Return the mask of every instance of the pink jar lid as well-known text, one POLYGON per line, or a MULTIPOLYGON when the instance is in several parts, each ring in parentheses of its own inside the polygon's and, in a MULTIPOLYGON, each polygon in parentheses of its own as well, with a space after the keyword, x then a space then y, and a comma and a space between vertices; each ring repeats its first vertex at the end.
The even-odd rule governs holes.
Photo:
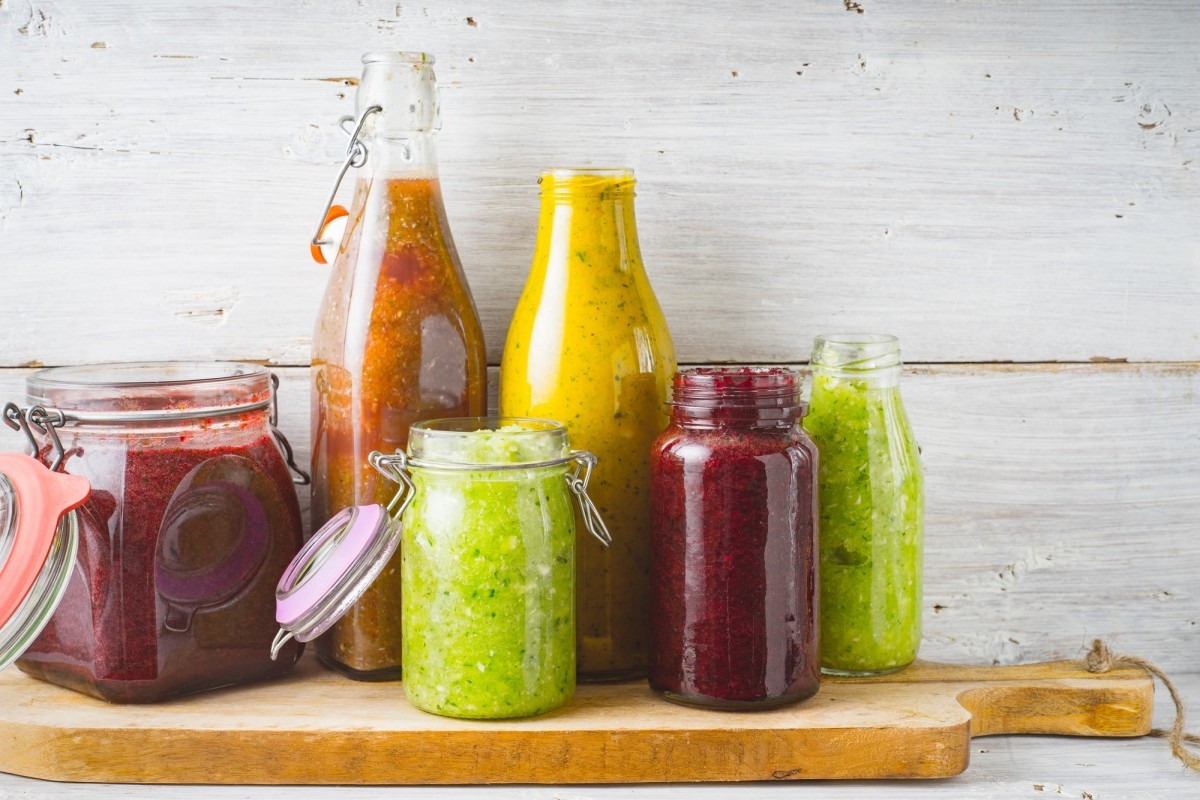
POLYGON ((0 670, 19 657, 43 629, 63 597, 78 548, 78 522, 74 510, 84 503, 90 494, 90 483, 83 477, 52 471, 33 457, 16 453, 0 453, 0 670))
POLYGON ((291 638, 304 643, 322 634, 360 598, 382 571, 398 547, 400 539, 400 515, 411 498, 411 484, 403 471, 404 455, 387 456, 372 452, 371 462, 380 472, 403 486, 391 509, 378 505, 364 505, 343 509, 320 528, 293 559, 279 581, 276 592, 276 620, 281 627, 271 646, 273 660, 291 638))

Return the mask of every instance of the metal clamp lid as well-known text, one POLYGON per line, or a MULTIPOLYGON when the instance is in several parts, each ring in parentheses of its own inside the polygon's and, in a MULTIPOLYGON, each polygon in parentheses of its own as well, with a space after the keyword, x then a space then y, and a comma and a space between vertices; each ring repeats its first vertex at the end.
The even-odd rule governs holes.
POLYGON ((605 547, 613 540, 594 503, 587 494, 587 485, 598 458, 588 451, 573 451, 559 458, 533 463, 509 464, 462 464, 413 459, 402 452, 387 455, 375 450, 367 459, 373 468, 400 487, 387 506, 368 505, 346 508, 334 516, 306 543, 282 575, 276 590, 277 621, 281 626, 270 648, 273 660, 289 640, 309 641, 329 629, 363 594, 381 572, 398 547, 401 536, 401 517, 416 493, 409 468, 468 471, 523 470, 574 464, 576 468, 565 476, 568 487, 578 498, 586 527, 605 547))
POLYGON ((293 472, 293 484, 300 485, 309 485, 311 481, 311 476, 296 463, 294 451, 285 435, 278 426, 279 414, 278 400, 280 380, 277 374, 272 371, 271 376, 272 387, 270 411, 268 420, 272 435, 282 451, 288 468, 293 472))
POLYGON ((269 398, 221 407, 88 412, 50 408, 39 404, 23 409, 11 401, 3 406, 3 422, 9 427, 23 433, 35 457, 42 449, 34 433, 35 430, 48 439, 54 457, 50 465, 52 471, 58 471, 67 455, 57 430, 68 423, 116 423, 161 422, 172 420, 203 419, 232 416, 269 409, 268 423, 273 437, 279 446, 288 467, 293 472, 293 484, 309 485, 310 475, 297 464, 293 448, 278 426, 278 398, 280 383, 278 375, 270 372, 271 393, 269 398))
POLYGON ((606 547, 612 544, 612 537, 595 504, 587 493, 587 488, 593 469, 598 462, 598 457, 589 451, 572 451, 571 456, 576 465, 574 472, 567 476, 567 482, 570 489, 575 494, 580 505, 584 523, 590 533, 606 547))
MULTIPOLYGON (((590 533, 606 547, 612 544, 612 537, 595 504, 587 493, 587 488, 593 469, 600 459, 590 451, 572 450, 566 455, 557 458, 536 462, 487 464, 448 462, 406 457, 402 453, 385 457, 392 460, 392 466, 401 476, 408 467, 454 471, 499 471, 526 470, 574 464, 574 470, 565 476, 568 486, 579 502, 584 523, 590 533)), ((373 453, 372 458, 379 454, 373 453)))

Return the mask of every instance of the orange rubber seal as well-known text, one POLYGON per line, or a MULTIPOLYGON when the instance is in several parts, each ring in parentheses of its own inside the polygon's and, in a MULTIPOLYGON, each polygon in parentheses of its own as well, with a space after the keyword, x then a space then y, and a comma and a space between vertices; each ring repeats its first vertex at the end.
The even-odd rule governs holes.
MULTIPOLYGON (((349 215, 348 210, 344 207, 340 205, 332 205, 321 227, 319 238, 323 238, 328 226, 335 220, 349 215)), ((314 244, 310 244, 310 252, 314 261, 323 265, 328 263, 320 247, 314 244)))

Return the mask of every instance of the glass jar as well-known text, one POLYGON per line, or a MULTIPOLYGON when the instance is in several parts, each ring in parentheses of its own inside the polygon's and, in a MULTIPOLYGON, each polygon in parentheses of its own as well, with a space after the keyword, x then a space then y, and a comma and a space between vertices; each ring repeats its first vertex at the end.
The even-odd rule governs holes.
POLYGON ((79 533, 77 565, 54 615, 17 664, 28 674, 114 702, 148 702, 211 688, 271 678, 289 671, 303 649, 294 643, 274 663, 266 652, 274 633, 274 586, 303 541, 296 493, 271 422, 274 396, 271 373, 251 364, 142 363, 53 369, 36 372, 27 381, 28 418, 47 440, 39 455, 68 473, 88 479, 93 492, 77 513, 79 533))
POLYGON ((564 420, 575 445, 597 453, 601 464, 590 491, 617 540, 606 550, 578 527, 578 659, 580 680, 619 680, 645 675, 649 643, 649 447, 666 425, 665 404, 676 363, 670 335, 641 260, 634 210, 634 176, 630 169, 557 169, 541 176, 541 213, 532 267, 509 329, 500 372, 500 414, 564 420))
MULTIPOLYGON (((364 70, 357 96, 358 131, 349 148, 347 165, 363 168, 356 183, 347 225, 320 309, 313 340, 312 399, 312 524, 314 531, 344 507, 385 502, 394 488, 366 462, 369 452, 404 450, 410 424, 421 419, 483 414, 486 407, 486 359, 482 329, 448 226, 438 178, 435 143, 439 102, 432 57, 422 53, 376 53, 363 56, 364 70)), ((400 573, 398 556, 385 568, 368 591, 316 644, 322 662, 352 677, 369 680, 398 678, 401 664, 400 573)))
POLYGON ((921 638, 923 523, 924 513, 923 478, 918 448, 900 396, 899 381, 901 366, 899 341, 895 336, 871 334, 823 335, 815 340, 811 362, 814 381, 809 414, 804 423, 821 450, 819 489, 821 521, 821 658, 824 671, 831 674, 864 675, 887 673, 905 667, 916 658, 921 638))
POLYGON ((651 451, 652 543, 651 618, 654 626, 649 685, 668 699, 685 704, 726 709, 770 708, 803 700, 818 690, 816 469, 818 449, 799 424, 804 412, 799 396, 799 377, 794 371, 775 368, 704 368, 681 371, 675 375, 670 425, 656 440, 651 451))
POLYGON ((413 499, 403 517, 402 564, 405 691, 417 708, 444 715, 474 718, 520 717, 541 713, 563 705, 573 694, 575 682, 575 523, 565 478, 570 454, 566 429, 555 422, 504 420, 438 420, 412 426, 408 464, 414 487, 413 499))
POLYGON ((556 709, 572 696, 575 685, 575 524, 568 489, 578 496, 587 529, 605 544, 611 540, 586 492, 595 455, 569 450, 567 430, 559 423, 536 419, 472 418, 429 421, 412 426, 408 454, 372 453, 368 461, 383 475, 403 486, 386 509, 378 505, 354 507, 337 515, 308 542, 284 575, 277 594, 280 631, 274 646, 320 635, 371 581, 401 535, 404 691, 416 707, 435 714, 461 718, 494 719, 529 716, 556 709))

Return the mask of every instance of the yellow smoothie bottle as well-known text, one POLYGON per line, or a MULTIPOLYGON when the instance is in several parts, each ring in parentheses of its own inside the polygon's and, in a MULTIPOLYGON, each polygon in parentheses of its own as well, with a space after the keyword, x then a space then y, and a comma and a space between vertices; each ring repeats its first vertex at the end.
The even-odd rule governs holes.
POLYGON ((597 453, 600 461, 588 489, 612 535, 613 543, 607 549, 577 524, 577 621, 578 669, 580 680, 620 680, 645 675, 648 657, 649 523, 649 453, 652 442, 667 425, 666 403, 676 362, 670 335, 642 264, 633 205, 635 180, 631 169, 556 169, 542 175, 539 229, 531 270, 509 329, 500 374, 500 415, 556 419, 567 425, 573 447, 597 453))

